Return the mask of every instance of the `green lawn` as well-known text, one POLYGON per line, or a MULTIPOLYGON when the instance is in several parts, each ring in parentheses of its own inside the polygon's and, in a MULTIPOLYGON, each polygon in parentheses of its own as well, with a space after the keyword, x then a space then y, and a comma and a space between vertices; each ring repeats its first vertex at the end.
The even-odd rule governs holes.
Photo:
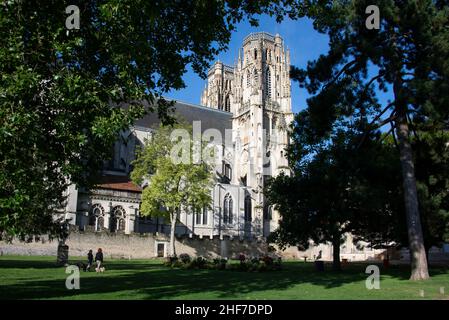
POLYGON ((105 261, 106 273, 81 272, 80 290, 66 290, 65 285, 66 276, 64 267, 55 267, 55 257, 34 257, 0 256, 0 299, 247 299, 251 300, 256 299, 449 299, 449 270, 444 268, 431 268, 432 279, 424 282, 412 282, 408 280, 409 272, 408 267, 392 267, 387 271, 381 269, 381 290, 366 290, 365 285, 366 276, 364 263, 347 265, 341 273, 335 273, 327 269, 324 273, 316 272, 312 264, 294 261, 284 262, 284 270, 275 272, 255 273, 232 271, 202 270, 180 270, 163 267, 160 260, 121 260, 105 261), (445 295, 439 294, 442 286, 445 290, 445 295), (420 290, 424 290, 424 298, 420 296, 420 290))

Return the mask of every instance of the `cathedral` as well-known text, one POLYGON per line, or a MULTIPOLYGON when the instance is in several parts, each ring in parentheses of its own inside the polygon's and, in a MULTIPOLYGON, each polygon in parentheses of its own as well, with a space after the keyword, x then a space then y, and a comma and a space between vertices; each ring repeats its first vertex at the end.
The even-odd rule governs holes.
MULTIPOLYGON (((176 101, 174 117, 200 127, 202 134, 214 129, 223 138, 221 142, 213 140, 222 155, 215 169, 216 182, 211 191, 213 202, 210 207, 194 214, 182 212, 176 228, 176 235, 207 237, 225 237, 245 239, 258 239, 266 237, 276 229, 279 215, 266 200, 263 193, 264 184, 272 177, 282 172, 289 174, 288 162, 285 155, 285 149, 289 142, 288 128, 293 118, 291 103, 291 85, 289 76, 290 56, 280 35, 262 32, 249 34, 244 40, 235 65, 230 66, 218 61, 209 70, 204 90, 201 95, 200 106, 176 101)), ((106 161, 102 175, 93 189, 78 188, 72 184, 67 191, 66 218, 82 230, 120 232, 127 234, 136 233, 168 233, 170 228, 169 222, 157 217, 142 217, 139 211, 142 188, 151 188, 151 184, 143 186, 136 185, 129 178, 137 148, 143 146, 146 139, 151 139, 151 133, 159 122, 157 114, 149 114, 134 123, 128 130, 121 132, 114 146, 112 160, 106 161)))

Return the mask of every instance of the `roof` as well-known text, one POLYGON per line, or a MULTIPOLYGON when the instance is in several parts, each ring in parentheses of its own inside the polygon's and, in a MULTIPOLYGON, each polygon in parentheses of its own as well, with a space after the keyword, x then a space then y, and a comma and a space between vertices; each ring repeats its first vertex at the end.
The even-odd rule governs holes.
POLYGON ((141 192, 142 188, 131 181, 128 176, 108 175, 103 175, 98 178, 98 182, 95 186, 96 188, 105 189, 125 191, 134 192, 141 192))
MULTIPOLYGON (((208 129, 218 129, 224 137, 226 129, 232 130, 232 113, 208 107, 181 102, 176 102, 174 108, 174 117, 179 121, 184 121, 191 124, 195 121, 201 121, 201 131, 203 132, 208 129)), ((160 120, 156 110, 156 112, 149 113, 142 118, 134 122, 134 126, 148 128, 154 128, 160 124, 160 120)), ((149 107, 149 103, 145 101, 141 103, 146 107, 149 107)), ((128 107, 125 105, 121 107, 128 107)))

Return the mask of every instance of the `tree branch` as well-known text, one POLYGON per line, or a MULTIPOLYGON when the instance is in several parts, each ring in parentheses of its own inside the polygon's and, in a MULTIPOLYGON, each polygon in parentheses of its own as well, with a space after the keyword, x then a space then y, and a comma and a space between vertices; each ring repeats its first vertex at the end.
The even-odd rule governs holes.
POLYGON ((359 149, 364 142, 369 133, 373 130, 381 127, 387 123, 390 122, 396 118, 396 115, 394 115, 394 110, 390 115, 390 117, 380 123, 380 124, 373 127, 374 122, 378 120, 394 103, 395 102, 391 102, 368 124, 367 129, 363 135, 361 140, 356 149, 359 149))
POLYGON ((346 64, 337 74, 337 75, 326 84, 323 89, 325 89, 334 83, 341 75, 342 74, 347 71, 350 67, 357 63, 357 59, 354 60, 346 64))

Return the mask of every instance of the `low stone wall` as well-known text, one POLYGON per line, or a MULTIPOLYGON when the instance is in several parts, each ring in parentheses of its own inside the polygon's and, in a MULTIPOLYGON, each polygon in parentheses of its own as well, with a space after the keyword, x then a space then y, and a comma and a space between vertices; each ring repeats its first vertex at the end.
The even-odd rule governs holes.
MULTIPOLYGON (((142 259, 154 258, 158 256, 158 249, 166 256, 169 249, 169 238, 164 234, 130 234, 102 232, 71 232, 66 242, 69 247, 69 256, 77 256, 84 257, 90 249, 95 253, 98 248, 102 248, 105 258, 142 259)), ((232 257, 236 257, 239 253, 243 253, 247 255, 261 255, 267 253, 268 247, 264 241, 231 239, 229 238, 219 239, 217 236, 212 239, 195 237, 194 238, 182 237, 176 239, 176 250, 178 254, 187 253, 192 256, 203 256, 211 258, 219 256, 232 257)), ((23 242, 25 241, 13 240, 10 244, 4 241, 0 241, 0 254, 5 255, 45 255, 49 256, 56 255, 58 243, 57 240, 50 241, 47 237, 41 237, 40 241, 23 242)))
MULTIPOLYGON (((131 233, 133 234, 85 231, 72 230, 66 243, 69 247, 69 257, 85 257, 90 249, 96 252, 97 248, 102 248, 106 258, 125 259, 150 259, 158 256, 158 250, 166 257, 169 249, 169 239, 166 234, 148 233, 143 234, 131 233)), ((250 256, 259 256, 268 252, 268 246, 266 242, 258 240, 241 240, 237 238, 222 238, 216 237, 212 239, 208 237, 199 238, 179 237, 176 241, 176 250, 178 254, 187 253, 192 256, 204 256, 210 258, 219 256, 235 258, 241 253, 250 256)), ((14 240, 10 243, 0 240, 0 255, 29 255, 56 256, 58 244, 57 240, 50 241, 44 236, 37 241, 23 242, 25 241, 14 240)), ((332 245, 320 245, 311 247, 305 251, 301 251, 294 247, 289 247, 282 251, 277 248, 276 253, 284 258, 291 259, 306 259, 310 261, 317 259, 328 261, 332 261, 332 245)), ((372 250, 355 253, 347 253, 343 250, 340 257, 349 261, 359 261, 376 260, 380 261, 385 258, 386 254, 385 250, 372 250)), ((449 263, 449 252, 435 248, 430 255, 430 262, 442 262, 449 263)), ((389 252, 390 259, 400 261, 409 262, 408 250, 404 249, 396 252, 389 252)))

